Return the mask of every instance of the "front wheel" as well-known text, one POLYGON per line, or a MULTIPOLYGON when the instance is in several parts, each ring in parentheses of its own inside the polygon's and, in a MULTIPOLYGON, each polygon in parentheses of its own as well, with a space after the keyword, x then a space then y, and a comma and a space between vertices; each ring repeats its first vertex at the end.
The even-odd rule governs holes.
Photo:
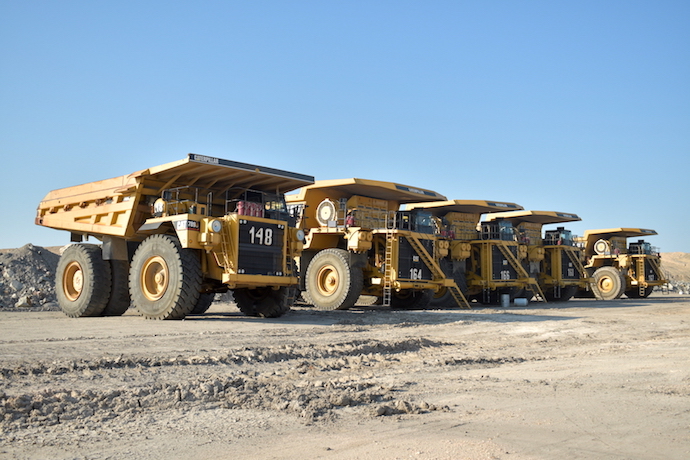
POLYGON ((202 276, 199 258, 194 250, 182 248, 177 237, 166 235, 158 234, 147 237, 138 247, 132 260, 129 277, 129 285, 132 302, 138 311, 147 319, 182 319, 192 311, 198 302, 202 280, 202 276))
POLYGON ((624 276, 620 271, 613 267, 605 266, 597 269, 593 275, 593 283, 592 290, 598 300, 612 300, 620 298, 624 291, 626 286, 626 282, 624 276))
POLYGON ((343 310, 353 307, 360 295, 363 288, 363 271, 357 267, 353 267, 350 261, 350 254, 345 250, 332 248, 323 250, 316 254, 309 264, 306 273, 306 289, 309 299, 314 306, 323 310, 343 310))

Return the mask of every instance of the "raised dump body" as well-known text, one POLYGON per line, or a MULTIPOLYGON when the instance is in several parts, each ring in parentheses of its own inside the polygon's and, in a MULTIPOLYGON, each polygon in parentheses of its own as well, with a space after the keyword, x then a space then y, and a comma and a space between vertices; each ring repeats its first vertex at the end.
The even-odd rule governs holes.
MULTIPOLYGON (((488 304, 498 303, 502 294, 514 296, 533 282, 524 271, 518 261, 518 244, 512 227, 507 221, 500 225, 486 222, 480 225, 482 215, 509 210, 523 210, 522 206, 515 203, 479 200, 451 200, 437 202, 408 204, 405 208, 426 210, 441 222, 442 234, 450 241, 450 250, 447 256, 441 259, 441 264, 447 276, 453 278, 468 299, 488 304)), ((440 290, 435 296, 432 305, 439 306, 447 306, 450 301, 448 294, 440 290)))
POLYGON ((580 245, 576 244, 571 232, 563 227, 547 231, 542 235, 543 225, 580 221, 580 217, 575 214, 551 211, 522 210, 487 215, 487 222, 509 222, 515 231, 516 240, 520 248, 519 253, 523 276, 538 282, 536 287, 527 286, 522 294, 530 297, 534 294, 538 294, 548 301, 566 301, 573 297, 578 290, 586 290, 588 286, 588 276, 582 263, 583 253, 580 245))
POLYGON ((588 230, 578 240, 584 247, 586 261, 585 268, 591 277, 591 292, 579 291, 577 295, 581 297, 589 297, 593 295, 600 300, 610 300, 619 298, 624 294, 630 298, 647 298, 656 286, 662 286, 668 283, 661 268, 661 261, 658 249, 643 240, 627 243, 628 238, 652 236, 657 234, 655 230, 638 228, 612 228, 608 229, 588 230))
POLYGON ((429 302, 434 292, 445 286, 458 290, 455 282, 446 279, 438 263, 440 251, 448 251, 447 242, 440 240, 438 231, 429 212, 416 210, 399 210, 401 203, 444 200, 444 196, 432 191, 389 182, 353 178, 339 180, 319 181, 300 190, 298 194, 286 196, 288 205, 301 209, 301 218, 297 228, 305 230, 306 240, 299 264, 302 273, 301 288, 307 301, 322 309, 346 309, 352 307, 360 295, 376 296, 379 304, 400 308, 424 308, 429 302))
POLYGON ((52 191, 39 203, 35 224, 70 231, 72 243, 62 255, 57 272, 57 298, 64 312, 70 316, 121 315, 132 303, 145 317, 157 319, 182 318, 188 314, 202 313, 210 306, 214 293, 232 289, 239 308, 246 314, 258 316, 279 316, 289 309, 298 277, 292 263, 302 249, 303 233, 297 230, 285 204, 284 193, 313 183, 313 177, 276 169, 189 153, 187 158, 119 177, 52 191), (102 241, 102 247, 80 243, 90 236, 102 241))

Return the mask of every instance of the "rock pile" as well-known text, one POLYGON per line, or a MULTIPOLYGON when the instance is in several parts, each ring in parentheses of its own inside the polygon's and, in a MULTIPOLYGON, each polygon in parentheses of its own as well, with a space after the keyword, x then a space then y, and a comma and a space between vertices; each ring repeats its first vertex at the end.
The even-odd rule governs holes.
POLYGON ((59 309, 56 303, 54 283, 56 267, 59 259, 58 255, 42 247, 28 244, 18 249, 12 249, 0 253, 0 309, 30 309, 55 310, 59 309))

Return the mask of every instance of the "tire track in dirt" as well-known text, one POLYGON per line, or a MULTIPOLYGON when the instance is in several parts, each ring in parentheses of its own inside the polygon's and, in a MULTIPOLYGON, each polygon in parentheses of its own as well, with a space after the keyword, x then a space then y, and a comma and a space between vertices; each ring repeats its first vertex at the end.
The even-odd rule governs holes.
POLYGON ((525 362, 526 358, 504 357, 441 358, 428 362, 427 357, 457 352, 457 344, 428 340, 423 337, 388 341, 356 340, 329 345, 308 345, 234 349, 222 354, 206 354, 174 357, 140 356, 27 363, 0 369, 0 377, 4 391, 0 391, 0 440, 9 442, 22 436, 22 430, 58 425, 65 429, 75 429, 86 424, 100 424, 119 417, 136 417, 148 412, 172 409, 184 411, 208 405, 219 408, 274 411, 292 415, 306 422, 335 420, 342 411, 355 410, 366 416, 382 416, 398 414, 416 414, 449 409, 424 402, 401 399, 409 383, 401 382, 392 386, 382 379, 395 366, 403 367, 414 361, 420 366, 496 366, 525 362), (41 388, 41 391, 24 391, 28 388, 41 388))

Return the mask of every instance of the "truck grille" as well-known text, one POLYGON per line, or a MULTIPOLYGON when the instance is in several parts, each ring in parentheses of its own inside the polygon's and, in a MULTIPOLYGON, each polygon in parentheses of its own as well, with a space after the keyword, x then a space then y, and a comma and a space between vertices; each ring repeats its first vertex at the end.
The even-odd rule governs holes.
POLYGON ((278 276, 283 276, 283 245, 285 226, 280 224, 266 223, 240 219, 239 224, 239 230, 238 273, 243 274, 278 276))

